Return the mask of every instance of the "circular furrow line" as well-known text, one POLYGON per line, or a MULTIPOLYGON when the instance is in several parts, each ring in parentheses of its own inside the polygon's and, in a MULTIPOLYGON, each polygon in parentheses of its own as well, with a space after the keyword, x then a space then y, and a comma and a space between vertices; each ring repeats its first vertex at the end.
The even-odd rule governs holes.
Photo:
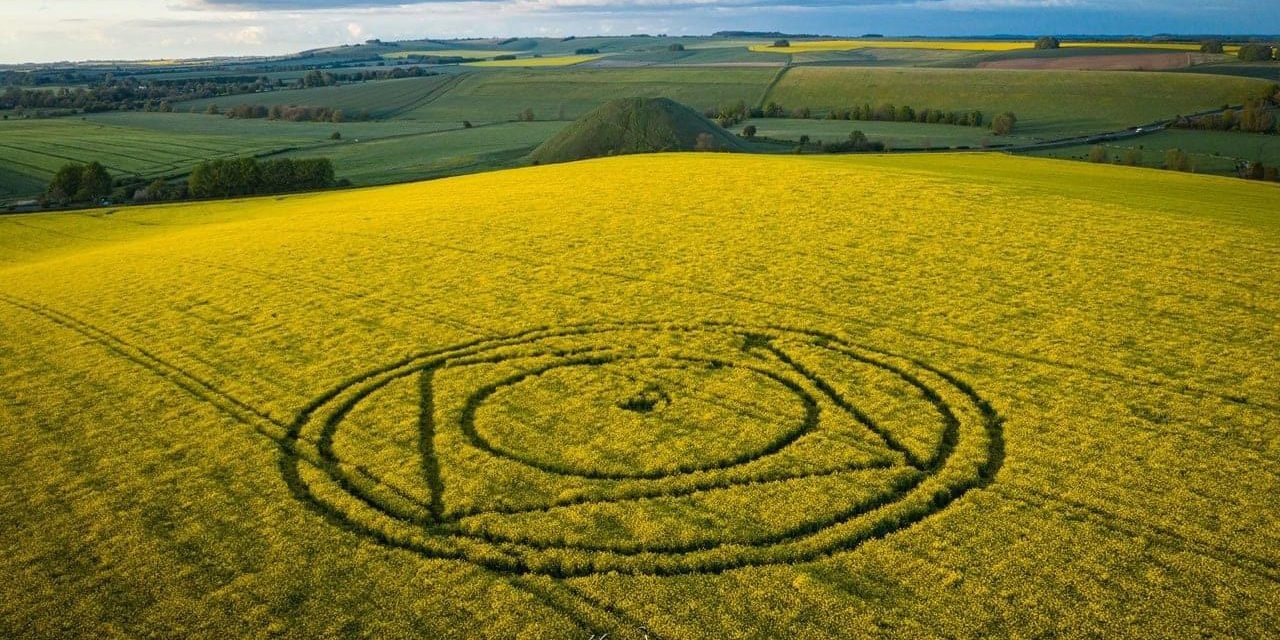
MULTIPOLYGON (((358 376, 334 388, 308 406, 289 429, 292 439, 318 428, 322 477, 306 477, 287 453, 281 460, 281 470, 296 496, 332 522, 395 547, 410 549, 427 556, 463 559, 494 570, 562 576, 585 575, 602 571, 661 574, 722 571, 742 566, 794 561, 844 550, 908 526, 944 508, 966 492, 992 481, 1004 457, 1000 415, 971 388, 933 366, 849 343, 831 334, 780 327, 745 328, 731 323, 630 323, 620 322, 537 329, 420 354, 358 376), (770 442, 766 448, 721 459, 696 459, 660 469, 618 473, 595 468, 569 467, 508 449, 483 435, 475 420, 499 389, 517 390, 523 381, 573 366, 576 378, 595 380, 589 388, 607 390, 614 375, 591 372, 625 362, 642 370, 652 365, 748 370, 782 385, 806 405, 804 428, 770 442), (736 473, 735 468, 788 448, 830 411, 846 413, 885 442, 887 449, 909 462, 905 470, 881 488, 834 511, 766 531, 681 542, 677 535, 660 542, 629 539, 535 539, 526 535, 500 533, 466 520, 478 517, 549 516, 553 510, 578 509, 590 516, 592 506, 630 502, 642 510, 652 503, 732 488, 754 491, 764 484, 778 488, 803 478, 831 476, 867 468, 894 469, 894 464, 849 465, 838 469, 768 478, 736 473), (432 495, 425 517, 386 503, 374 487, 366 487, 346 476, 331 441, 351 411, 391 382, 419 374, 421 466, 432 495), (937 412, 941 428, 936 449, 924 460, 900 442, 889 426, 877 425, 816 371, 792 358, 777 342, 782 339, 824 349, 857 365, 887 371, 937 412), (442 469, 453 463, 453 451, 441 452, 434 445, 443 427, 463 438, 456 446, 466 446, 490 459, 514 461, 548 483, 565 476, 588 482, 595 489, 526 506, 462 507, 452 513, 445 507, 442 469), (436 396, 434 376, 470 369, 479 364, 501 364, 514 371, 473 389, 461 399, 436 396), (791 375, 798 375, 824 394, 821 399, 810 395, 800 384, 754 359, 748 365, 731 359, 763 346, 791 375), (680 336, 708 337, 733 344, 733 350, 712 358, 670 338, 680 336), (668 349, 657 357, 634 347, 665 340, 668 349), (436 423, 441 404, 454 403, 449 425, 436 423), (699 474, 685 487, 668 486, 682 474, 699 474), (555 341, 562 353, 546 350, 545 341, 555 341), (965 403, 962 413, 949 402, 965 403)), ((684 402, 683 389, 664 389, 669 402, 684 402)), ((529 425, 513 417, 510 426, 529 425)))

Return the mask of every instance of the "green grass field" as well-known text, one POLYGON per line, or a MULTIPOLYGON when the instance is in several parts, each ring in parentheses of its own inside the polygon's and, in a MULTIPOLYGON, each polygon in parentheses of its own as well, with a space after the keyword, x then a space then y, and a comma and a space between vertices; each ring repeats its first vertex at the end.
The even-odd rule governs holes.
MULTIPOLYGON (((1168 130, 1132 140, 1104 144, 1112 162, 1122 159, 1129 150, 1138 151, 1141 166, 1157 168, 1163 166, 1166 150, 1180 149, 1188 153, 1194 172, 1233 175, 1238 162, 1260 161, 1266 166, 1280 166, 1280 136, 1234 132, 1168 130)), ((1082 160, 1087 159, 1092 145, 1083 145, 1032 152, 1031 155, 1082 160)))
POLYGON ((1280 223, 1277 186, 1208 176, 990 154, 779 156, 701 153, 610 158, 377 188, 174 205, 0 216, 0 533, 0 635, 16 638, 521 638, 530 640, 760 638, 1271 638, 1280 623, 1280 223))
POLYGON ((798 141, 801 135, 808 135, 812 143, 844 141, 855 129, 864 132, 871 140, 884 142, 889 148, 936 148, 966 146, 975 148, 998 144, 1013 144, 1031 142, 1031 138, 1022 135, 996 136, 986 127, 967 127, 951 125, 870 121, 846 121, 766 118, 749 120, 732 129, 739 134, 746 125, 756 126, 758 137, 792 141, 798 141))
MULTIPOLYGON (((86 117, 43 120, 12 120, 0 122, 0 147, 6 152, 0 158, 0 199, 17 199, 39 194, 57 169, 68 162, 100 161, 115 177, 132 176, 151 178, 186 174, 198 162, 215 158, 270 154, 296 150, 296 155, 309 156, 333 154, 335 145, 329 138, 335 131, 343 134, 343 144, 389 139, 402 141, 421 134, 461 128, 461 122, 425 122, 297 123, 231 119, 200 114, 112 113, 86 117)), ((386 165, 421 166, 412 156, 425 154, 434 161, 446 160, 441 154, 456 152, 462 157, 494 152, 494 136, 475 135, 476 150, 461 148, 456 143, 424 150, 404 141, 381 148, 398 150, 400 154, 383 159, 386 165)), ((525 147, 535 143, 515 135, 507 148, 525 147)), ((362 183, 363 173, 349 179, 362 183)))
POLYGON ((1189 74, 1126 72, 1099 72, 942 69, 865 69, 818 67, 791 68, 770 93, 769 98, 789 108, 806 106, 819 111, 865 103, 890 103, 948 110, 979 109, 989 116, 1008 110, 1019 115, 1019 134, 1049 138, 1115 130, 1230 104, 1264 93, 1269 83, 1255 79, 1189 74))
POLYGON ((517 113, 526 108, 533 109, 538 120, 572 120, 610 100, 623 97, 668 97, 699 110, 738 100, 754 103, 759 99, 771 79, 777 73, 776 69, 732 68, 726 69, 664 68, 660 69, 587 69, 496 71, 466 75, 439 98, 401 115, 406 119, 445 120, 469 119, 476 122, 504 121, 514 119, 517 113))
POLYGON ((445 91, 457 82, 453 74, 416 78, 408 78, 326 87, 274 91, 266 93, 230 96, 179 103, 174 109, 204 112, 211 103, 225 109, 242 104, 273 106, 282 105, 320 106, 343 110, 353 115, 366 110, 373 118, 392 118, 419 107, 445 91))
POLYGON ((455 128, 447 131, 380 138, 366 138, 356 142, 349 139, 319 148, 284 154, 302 157, 324 156, 333 159, 337 175, 359 185, 377 185, 502 168, 522 164, 527 154, 567 124, 562 122, 514 122, 486 125, 470 129, 455 128))
POLYGON ((407 120, 495 122, 512 120, 521 109, 532 108, 540 119, 566 120, 575 118, 607 101, 619 97, 668 97, 701 109, 739 100, 755 104, 776 73, 776 69, 737 68, 719 69, 683 68, 654 69, 593 69, 487 70, 458 75, 408 79, 230 97, 181 104, 202 111, 210 102, 225 108, 239 104, 292 104, 335 107, 350 111, 369 110, 375 117, 407 120))
MULTIPOLYGON (((0 122, 0 147, 4 152, 0 164, 7 174, 0 174, 0 197, 28 196, 43 190, 43 186, 59 167, 69 162, 100 161, 115 175, 136 175, 151 177, 180 172, 205 159, 253 154, 304 144, 299 136, 273 132, 269 135, 241 136, 228 134, 184 133, 156 131, 130 126, 118 126, 74 118, 46 120, 11 120, 0 122)), ((204 117, 164 114, 174 119, 193 121, 204 117)), ((322 136, 316 135, 311 140, 318 141, 322 136)))

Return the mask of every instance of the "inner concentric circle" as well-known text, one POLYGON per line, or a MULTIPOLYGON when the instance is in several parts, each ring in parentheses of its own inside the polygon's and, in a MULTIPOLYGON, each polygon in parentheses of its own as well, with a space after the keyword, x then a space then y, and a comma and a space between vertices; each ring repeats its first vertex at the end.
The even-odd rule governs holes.
POLYGON ((494 453, 552 473, 598 479, 654 478, 732 467, 778 451, 817 423, 818 402, 797 383, 760 368, 714 359, 641 356, 595 358, 557 362, 520 373, 475 393, 468 405, 476 408, 464 418, 478 445, 494 453))

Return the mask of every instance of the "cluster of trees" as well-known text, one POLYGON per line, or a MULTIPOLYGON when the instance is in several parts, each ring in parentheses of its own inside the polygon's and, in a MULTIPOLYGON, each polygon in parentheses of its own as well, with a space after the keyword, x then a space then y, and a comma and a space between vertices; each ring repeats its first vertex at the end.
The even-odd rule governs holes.
POLYGON ((1034 45, 1035 49, 1046 50, 1058 49, 1061 47, 1061 43, 1058 38, 1050 36, 1045 36, 1039 38, 1034 45))
POLYGON ((744 101, 740 100, 738 102, 705 111, 704 115, 708 118, 715 121, 722 127, 727 128, 735 125, 750 117, 763 117, 763 110, 748 107, 744 101))
POLYGON ((1238 52, 1238 58, 1242 61, 1269 61, 1277 57, 1278 49, 1268 44, 1260 44, 1252 43, 1243 45, 1238 52))
MULTIPOLYGON (((326 107, 290 105, 274 105, 270 107, 259 105, 241 104, 226 110, 225 114, 228 118, 239 119, 264 119, 297 122, 327 122, 338 123, 352 121, 368 121, 371 117, 367 110, 352 113, 348 113, 341 109, 326 107)), ((218 114, 217 106, 211 104, 207 113, 218 114)))
POLYGON ((1016 113, 1006 112, 996 116, 992 121, 991 126, 992 131, 997 135, 1009 135, 1013 133, 1016 127, 1017 121, 1016 113))
POLYGON ((1280 181, 1280 170, 1276 167, 1267 167, 1260 161, 1244 162, 1240 167, 1238 167, 1239 174, 1242 178, 1250 180, 1276 181, 1280 181))
POLYGON ((1177 128, 1222 131, 1238 131, 1252 133, 1277 133, 1276 111, 1266 99, 1252 99, 1247 102, 1242 110, 1228 109, 1218 114, 1195 117, 1180 117, 1171 125, 1177 128))
POLYGON ((597 48, 579 48, 575 50, 575 55, 592 55, 599 54, 601 51, 597 48))
POLYGON ((103 165, 97 162, 86 164, 70 163, 63 166, 58 170, 48 186, 43 198, 47 203, 61 205, 76 203, 93 202, 112 195, 113 180, 103 165))
POLYGON ((821 150, 827 153, 862 152, 869 151, 885 151, 885 146, 882 142, 874 141, 870 141, 864 133, 859 130, 855 130, 850 135, 848 139, 844 141, 822 144, 821 150))
POLYGON ((188 190, 191 196, 199 198, 223 197, 278 193, 328 188, 336 184, 332 162, 327 158, 303 159, 280 159, 261 161, 251 158, 206 161, 196 166, 188 180, 188 190))
POLYGON ((1221 40, 1211 39, 1211 40, 1202 41, 1200 49, 1201 53, 1220 54, 1224 53, 1224 45, 1221 40))
MULTIPOLYGON (((1129 166, 1138 166, 1142 164, 1142 152, 1136 149, 1126 149, 1122 155, 1115 157, 1115 163, 1120 165, 1129 166)), ((1088 161, 1101 164, 1111 162, 1111 157, 1109 151, 1105 146, 1099 145, 1095 145, 1089 150, 1088 161)))

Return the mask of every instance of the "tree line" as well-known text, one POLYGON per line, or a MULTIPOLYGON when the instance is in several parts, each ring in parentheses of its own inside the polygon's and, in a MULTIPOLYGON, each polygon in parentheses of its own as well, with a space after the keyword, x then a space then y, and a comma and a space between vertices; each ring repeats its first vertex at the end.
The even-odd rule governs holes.
POLYGON ((1280 132, 1278 128, 1276 96, 1280 96, 1280 87, 1276 87, 1271 98, 1255 98, 1247 100, 1243 108, 1239 110, 1225 109, 1221 113, 1192 117, 1178 117, 1171 126, 1175 128, 1220 131, 1233 131, 1268 134, 1280 132))
MULTIPOLYGON (((988 123, 983 113, 977 110, 965 111, 946 111, 928 108, 918 109, 908 105, 896 106, 887 102, 875 108, 869 103, 849 108, 835 108, 826 113, 825 118, 831 120, 909 122, 979 127, 988 126, 998 135, 1012 134, 1017 122, 1016 115, 1011 112, 999 114, 988 123)), ((764 107, 748 107, 742 100, 734 103, 705 111, 704 115, 726 128, 739 124, 745 120, 759 118, 778 118, 811 119, 817 117, 814 111, 808 107, 801 107, 789 110, 781 105, 772 102, 764 107)))
POLYGON ((182 100, 200 99, 256 92, 271 84, 264 77, 252 82, 221 82, 210 80, 143 84, 133 78, 113 79, 108 75, 101 84, 86 88, 31 89, 9 86, 0 96, 0 110, 65 110, 75 112, 91 113, 109 111, 154 110, 155 105, 182 100))
MULTIPOLYGON (((1095 144, 1089 151, 1087 158, 1089 162, 1100 164, 1112 163, 1127 166, 1141 166, 1143 162, 1143 152, 1139 149, 1130 148, 1113 157, 1107 147, 1095 144)), ((1266 166, 1262 161, 1237 161, 1235 169, 1238 176, 1244 179, 1266 181, 1280 181, 1280 168, 1266 166)), ((1163 160, 1159 167, 1167 170, 1185 172, 1193 172, 1197 169, 1191 155, 1179 148, 1165 150, 1163 160)))
POLYGON ((95 161, 87 164, 67 163, 56 172, 41 199, 43 206, 61 206, 107 202, 152 202, 198 198, 211 198, 270 194, 316 190, 350 183, 335 180, 333 164, 329 158, 294 159, 286 158, 261 161, 253 158, 207 160, 196 166, 185 181, 176 184, 158 178, 148 184, 138 177, 124 177, 115 181, 101 163, 95 161))
POLYGON ((430 71, 418 66, 394 67, 390 70, 382 69, 367 69, 349 73, 325 71, 314 69, 308 71, 300 78, 293 83, 296 88, 311 88, 333 86, 348 83, 393 79, 424 77, 440 75, 439 71, 430 71))
POLYGON ((1267 44, 1258 44, 1253 43, 1242 45, 1237 55, 1241 61, 1268 61, 1280 58, 1280 48, 1267 44))
POLYGON ((336 73, 311 70, 295 81, 287 82, 282 79, 271 80, 265 76, 236 76, 188 80, 142 79, 133 77, 117 78, 107 73, 100 82, 90 87, 47 89, 28 89, 10 85, 0 95, 0 110, 25 110, 64 111, 72 113, 94 113, 110 111, 148 111, 171 112, 175 102, 257 93, 294 88, 310 88, 366 81, 431 76, 439 73, 416 67, 365 70, 349 73, 336 73))
POLYGON ((196 166, 188 180, 188 191, 193 198, 209 198, 269 194, 328 188, 336 184, 333 165, 329 158, 299 159, 284 158, 262 161, 252 158, 220 159, 203 162, 196 166))
MULTIPOLYGON (((262 105, 240 104, 225 110, 225 116, 234 119, 263 119, 296 122, 328 122, 337 123, 353 121, 367 121, 371 119, 370 111, 366 110, 350 112, 337 108, 314 106, 287 105, 274 105, 269 107, 262 105)), ((211 105, 206 110, 207 114, 214 115, 222 113, 216 105, 211 105)))

